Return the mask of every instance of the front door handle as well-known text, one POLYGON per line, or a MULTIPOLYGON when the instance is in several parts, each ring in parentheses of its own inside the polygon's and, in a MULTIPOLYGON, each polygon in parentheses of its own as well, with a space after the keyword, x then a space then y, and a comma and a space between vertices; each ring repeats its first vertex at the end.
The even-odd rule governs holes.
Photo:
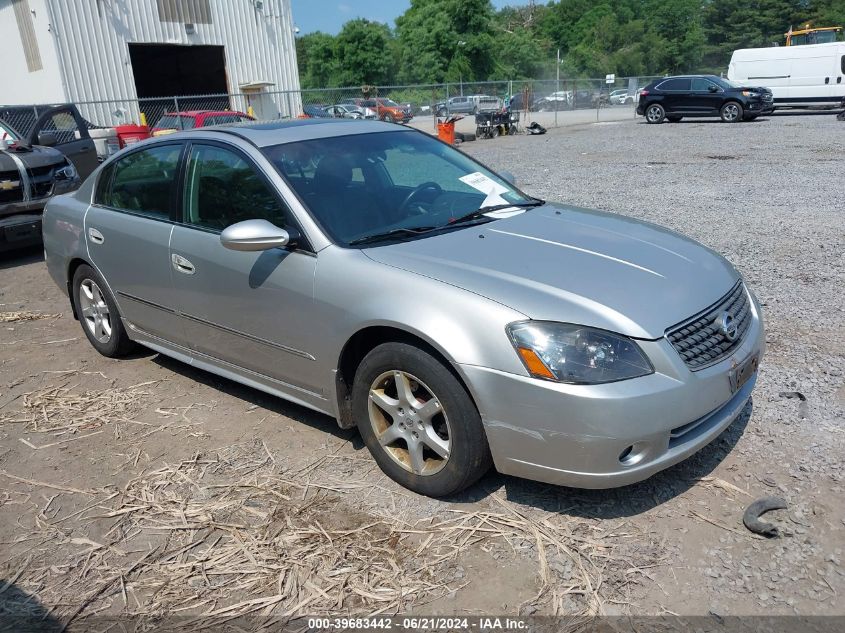
POLYGON ((179 272, 184 274, 193 275, 196 271, 194 265, 190 261, 178 254, 172 254, 171 259, 173 267, 179 272))
POLYGON ((88 233, 89 237, 93 243, 98 244, 104 244, 104 237, 101 232, 94 228, 89 228, 88 233))

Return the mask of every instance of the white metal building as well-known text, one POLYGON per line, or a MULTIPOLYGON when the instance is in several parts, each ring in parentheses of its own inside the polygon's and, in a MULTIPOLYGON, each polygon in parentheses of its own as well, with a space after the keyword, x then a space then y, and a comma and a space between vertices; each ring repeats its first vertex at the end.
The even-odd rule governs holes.
POLYGON ((293 24, 290 0, 0 0, 0 105, 106 101, 110 103, 81 105, 82 112, 98 125, 112 125, 135 120, 139 117, 138 98, 144 109, 145 99, 181 95, 244 94, 248 96, 229 99, 226 107, 243 110, 250 104, 261 119, 295 116, 301 109, 293 24))

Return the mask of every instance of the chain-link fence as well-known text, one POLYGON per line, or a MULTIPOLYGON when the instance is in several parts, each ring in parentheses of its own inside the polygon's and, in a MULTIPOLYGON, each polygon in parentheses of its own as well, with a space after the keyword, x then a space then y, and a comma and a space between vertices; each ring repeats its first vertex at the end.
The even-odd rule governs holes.
MULTIPOLYGON (((244 114, 260 121, 323 116, 378 119, 409 123, 421 129, 435 130, 437 117, 453 116, 466 118, 464 124, 468 130, 474 125, 473 115, 481 111, 509 109, 520 113, 521 125, 535 120, 547 128, 590 120, 589 111, 595 111, 595 120, 609 120, 632 116, 638 97, 638 92, 655 77, 617 77, 612 84, 600 79, 520 80, 366 87, 349 87, 229 94, 184 96, 79 102, 75 104, 92 128, 135 124, 148 125, 153 131, 180 129, 231 122, 244 114), (215 112, 215 116, 195 117, 196 112, 215 112)), ((0 106, 0 119, 25 135, 46 106, 0 106)))

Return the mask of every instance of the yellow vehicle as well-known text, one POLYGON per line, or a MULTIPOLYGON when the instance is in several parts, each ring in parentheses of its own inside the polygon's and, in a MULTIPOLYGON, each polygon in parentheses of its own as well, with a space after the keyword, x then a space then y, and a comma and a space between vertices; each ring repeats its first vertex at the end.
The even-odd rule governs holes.
POLYGON ((803 29, 793 31, 791 27, 789 31, 785 34, 786 42, 786 46, 792 46, 814 44, 829 43, 839 41, 843 30, 842 26, 813 28, 810 24, 806 24, 803 29))

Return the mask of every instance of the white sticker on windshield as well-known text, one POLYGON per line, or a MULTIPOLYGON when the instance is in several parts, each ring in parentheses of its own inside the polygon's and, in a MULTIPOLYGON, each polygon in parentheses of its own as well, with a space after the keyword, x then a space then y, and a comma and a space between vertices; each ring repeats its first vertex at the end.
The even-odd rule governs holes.
MULTIPOLYGON (((459 180, 485 194, 487 196, 480 207, 485 207, 510 204, 500 195, 508 191, 507 187, 496 182, 480 172, 475 172, 459 178, 459 180)), ((498 210, 489 214, 498 217, 502 217, 502 214, 511 214, 522 210, 516 207, 498 210)))

